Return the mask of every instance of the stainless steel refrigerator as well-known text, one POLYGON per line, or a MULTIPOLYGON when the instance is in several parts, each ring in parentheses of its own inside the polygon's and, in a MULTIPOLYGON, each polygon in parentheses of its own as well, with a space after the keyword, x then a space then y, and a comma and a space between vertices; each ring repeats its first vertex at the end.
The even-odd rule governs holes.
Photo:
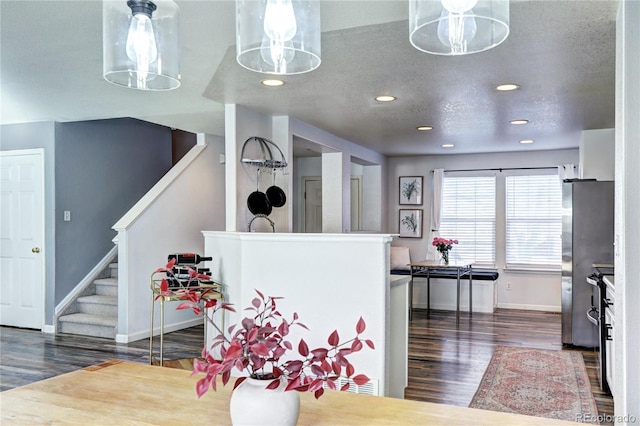
POLYGON ((568 180, 563 183, 562 253, 562 293, 561 297, 562 311, 562 344, 592 348, 599 347, 598 328, 588 320, 587 313, 592 305, 593 287, 586 282, 586 277, 592 272, 594 263, 614 263, 614 181, 568 180))

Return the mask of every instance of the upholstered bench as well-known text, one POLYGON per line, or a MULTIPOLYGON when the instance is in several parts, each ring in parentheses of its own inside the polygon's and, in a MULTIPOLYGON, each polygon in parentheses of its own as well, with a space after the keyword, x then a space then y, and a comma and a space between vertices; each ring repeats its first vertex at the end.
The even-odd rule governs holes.
MULTIPOLYGON (((474 280, 479 280, 494 281, 498 279, 499 273, 493 269, 481 269, 473 268, 472 274, 474 280)), ((457 274, 455 270, 438 269, 434 270, 432 269, 429 274, 431 278, 449 278, 453 279, 457 278, 457 274)), ((410 270, 391 270, 391 275, 410 275, 410 270)), ((414 273, 414 277, 427 277, 426 273, 423 274, 419 273, 414 273)))
MULTIPOLYGON (((484 309, 482 312, 491 312, 495 304, 495 286, 500 274, 497 270, 489 268, 477 268, 473 267, 472 274, 473 281, 484 281, 486 284, 479 284, 480 298, 487 301, 480 307, 484 309)), ((410 267, 408 266, 411 262, 409 254, 409 249, 406 247, 391 246, 391 251, 390 274, 395 275, 411 275, 410 267)), ((457 271, 454 269, 437 269, 430 269, 429 274, 429 279, 438 279, 457 280, 457 271)), ((427 278, 426 272, 420 273, 414 272, 413 278, 427 278)), ((413 308, 413 290, 409 296, 410 302, 410 318, 413 308)), ((444 300, 448 298, 441 292, 439 297, 445 297, 444 300)), ((413 289, 413 279, 410 285, 410 289, 413 289)), ((443 299, 437 298, 442 304, 443 299)), ((444 302, 445 306, 449 302, 444 302)), ((474 293, 476 292, 474 285, 474 293)))

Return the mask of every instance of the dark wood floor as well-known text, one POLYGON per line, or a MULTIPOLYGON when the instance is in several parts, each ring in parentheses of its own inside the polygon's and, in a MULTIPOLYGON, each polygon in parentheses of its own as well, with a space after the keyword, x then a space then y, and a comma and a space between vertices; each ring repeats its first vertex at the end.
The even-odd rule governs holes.
POLYGON ((601 415, 613 415, 613 398, 601 391, 598 384, 597 367, 597 351, 564 348, 561 342, 561 321, 559 313, 553 313, 504 309, 498 309, 492 314, 475 313, 471 322, 463 312, 459 326, 455 325, 455 313, 450 311, 432 311, 428 320, 425 311, 414 311, 414 317, 409 329, 409 385, 405 392, 405 398, 453 405, 468 406, 478 387, 496 346, 502 345, 557 350, 579 350, 583 355, 591 383, 598 410, 601 415))
MULTIPOLYGON (((409 331, 409 385, 405 393, 405 398, 461 406, 468 406, 479 384, 496 345, 518 346, 560 350, 578 350, 562 348, 560 314, 539 312, 498 309, 494 314, 474 314, 472 322, 463 313, 459 326, 455 325, 455 313, 448 311, 432 311, 428 320, 424 311, 416 310, 409 331)), ((127 344, 117 344, 112 340, 70 335, 50 335, 31 330, 0 327, 0 390, 6 390, 112 359, 148 363, 148 339, 127 344)), ((167 334, 165 338, 165 358, 179 360, 198 356, 202 346, 202 326, 167 334)), ((600 415, 613 413, 613 399, 599 390, 597 380, 597 353, 592 350, 582 350, 600 415)), ((181 366, 178 362, 169 365, 181 366)))
MULTIPOLYGON (((117 344, 114 340, 67 334, 54 335, 42 333, 38 331, 6 327, 0 327, 0 390, 5 390, 86 367, 112 359, 117 359, 145 363, 149 363, 149 340, 145 339, 127 344, 117 344)), ((203 343, 203 327, 200 326, 166 334, 164 339, 165 359, 187 359, 199 356, 203 343)), ((160 340, 156 338, 154 344, 156 358, 160 340)))

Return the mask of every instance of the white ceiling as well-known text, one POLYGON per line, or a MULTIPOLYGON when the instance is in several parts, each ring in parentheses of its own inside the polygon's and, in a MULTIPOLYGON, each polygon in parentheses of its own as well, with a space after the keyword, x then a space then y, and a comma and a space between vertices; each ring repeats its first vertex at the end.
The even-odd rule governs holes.
POLYGON ((472 153, 575 147, 581 130, 614 127, 615 75, 615 23, 617 0, 596 1, 511 1, 511 34, 503 44, 484 53, 454 57, 435 56, 418 51, 408 41, 408 0, 322 0, 322 65, 311 73, 283 78, 287 84, 280 88, 265 88, 259 82, 265 75, 245 70, 235 62, 235 3, 231 1, 177 1, 181 12, 182 86, 170 92, 142 92, 112 85, 102 78, 102 2, 98 0, 74 1, 0 1, 0 6, 0 73, 1 101, 0 120, 2 124, 47 120, 74 121, 120 117, 132 117, 188 131, 224 135, 224 103, 237 103, 268 114, 290 115, 343 138, 388 155, 472 153), (516 92, 496 92, 495 85, 512 81, 522 86, 516 92), (399 100, 383 105, 372 99, 379 94, 392 94, 399 100), (509 120, 523 118, 531 121, 525 126, 510 125, 509 120), (418 132, 415 127, 424 124, 435 126, 431 132, 418 132), (536 139, 533 145, 520 145, 519 139, 536 139), (441 148, 442 143, 453 143, 455 148, 441 148))

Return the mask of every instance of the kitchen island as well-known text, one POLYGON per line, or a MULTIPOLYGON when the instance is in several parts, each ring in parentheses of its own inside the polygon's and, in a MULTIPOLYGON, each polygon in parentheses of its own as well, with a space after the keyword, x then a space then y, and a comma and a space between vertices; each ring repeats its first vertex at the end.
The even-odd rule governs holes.
MULTIPOLYGON (((356 368, 356 372, 367 374, 372 380, 362 392, 383 396, 404 397, 404 389, 407 385, 408 279, 396 277, 392 280, 390 273, 390 243, 393 236, 386 234, 313 234, 218 232, 207 231, 203 234, 205 241, 205 255, 214 258, 210 265, 213 279, 224 284, 225 299, 235 306, 237 313, 226 313, 225 324, 236 324, 245 314, 244 310, 256 295, 255 290, 259 290, 266 296, 280 296, 285 298, 277 303, 280 311, 287 319, 296 312, 310 331, 297 328, 291 339, 295 348, 299 338, 304 338, 310 347, 326 346, 326 338, 336 329, 341 338, 348 339, 355 335, 355 324, 361 316, 368 326, 362 337, 373 340, 376 350, 365 349, 351 356, 350 360, 356 368)), ((215 331, 208 329, 207 336, 213 336, 215 331)))

